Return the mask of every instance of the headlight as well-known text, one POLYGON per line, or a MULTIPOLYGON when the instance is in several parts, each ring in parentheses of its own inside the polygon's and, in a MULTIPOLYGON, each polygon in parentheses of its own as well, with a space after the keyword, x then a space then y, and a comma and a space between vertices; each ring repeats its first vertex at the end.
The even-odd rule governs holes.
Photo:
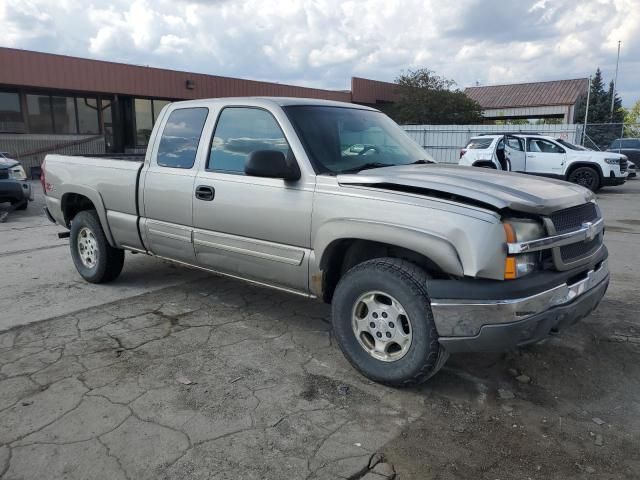
MULTIPOLYGON (((506 219, 503 223, 507 243, 521 242, 538 239, 545 236, 545 231, 543 225, 536 221, 531 219, 506 219)), ((522 277, 532 272, 538 267, 540 260, 540 252, 529 253, 507 256, 505 260, 504 279, 514 279, 522 277)))
POLYGON ((608 164, 618 165, 620 163, 620 159, 618 158, 604 158, 605 162, 608 164))
POLYGON ((16 180, 23 181, 27 180, 27 177, 25 171, 23 167, 19 165, 12 167, 9 171, 9 178, 16 180))

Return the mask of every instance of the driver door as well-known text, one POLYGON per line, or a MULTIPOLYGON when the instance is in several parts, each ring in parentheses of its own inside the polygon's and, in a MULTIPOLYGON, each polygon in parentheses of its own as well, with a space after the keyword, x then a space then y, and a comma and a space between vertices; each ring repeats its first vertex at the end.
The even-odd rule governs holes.
POLYGON ((512 135, 505 135, 504 140, 504 151, 505 159, 507 160, 510 171, 519 172, 526 172, 526 159, 524 149, 524 140, 512 135))
POLYGON ((539 138, 527 138, 526 167, 526 172, 528 173, 552 176, 562 176, 564 165, 566 161, 566 152, 564 148, 550 140, 539 138))

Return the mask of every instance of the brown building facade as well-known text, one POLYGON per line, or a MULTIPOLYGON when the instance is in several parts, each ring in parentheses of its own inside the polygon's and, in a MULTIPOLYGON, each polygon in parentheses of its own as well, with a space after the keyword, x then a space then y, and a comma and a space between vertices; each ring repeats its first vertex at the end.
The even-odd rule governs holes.
POLYGON ((387 103, 394 99, 394 84, 353 77, 351 91, 343 91, 320 89, 124 64, 6 48, 0 48, 0 135, 28 135, 55 136, 57 143, 84 137, 104 137, 105 151, 120 152, 145 147, 152 127, 162 107, 172 101, 201 98, 236 96, 270 96, 303 97, 369 104, 387 103))

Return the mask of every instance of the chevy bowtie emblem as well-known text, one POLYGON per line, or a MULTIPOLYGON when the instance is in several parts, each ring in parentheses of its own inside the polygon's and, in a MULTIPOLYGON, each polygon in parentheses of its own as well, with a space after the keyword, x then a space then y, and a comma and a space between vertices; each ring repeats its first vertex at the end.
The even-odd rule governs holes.
POLYGON ((583 223, 582 224, 582 228, 587 230, 586 231, 586 236, 585 241, 590 241, 594 240, 597 234, 597 229, 595 224, 591 222, 585 222, 583 223))

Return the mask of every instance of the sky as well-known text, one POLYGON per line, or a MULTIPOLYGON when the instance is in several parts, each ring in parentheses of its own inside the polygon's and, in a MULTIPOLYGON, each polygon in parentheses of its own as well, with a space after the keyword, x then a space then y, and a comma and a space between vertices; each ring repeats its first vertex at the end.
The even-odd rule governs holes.
POLYGON ((1 0, 0 5, 0 46, 196 72, 332 89, 349 89, 351 75, 393 82, 403 71, 425 67, 456 81, 459 87, 586 77, 600 67, 607 82, 614 77, 618 40, 622 41, 618 89, 626 107, 640 100, 640 0, 369 0, 365 1, 315 0, 152 0, 1 0))

